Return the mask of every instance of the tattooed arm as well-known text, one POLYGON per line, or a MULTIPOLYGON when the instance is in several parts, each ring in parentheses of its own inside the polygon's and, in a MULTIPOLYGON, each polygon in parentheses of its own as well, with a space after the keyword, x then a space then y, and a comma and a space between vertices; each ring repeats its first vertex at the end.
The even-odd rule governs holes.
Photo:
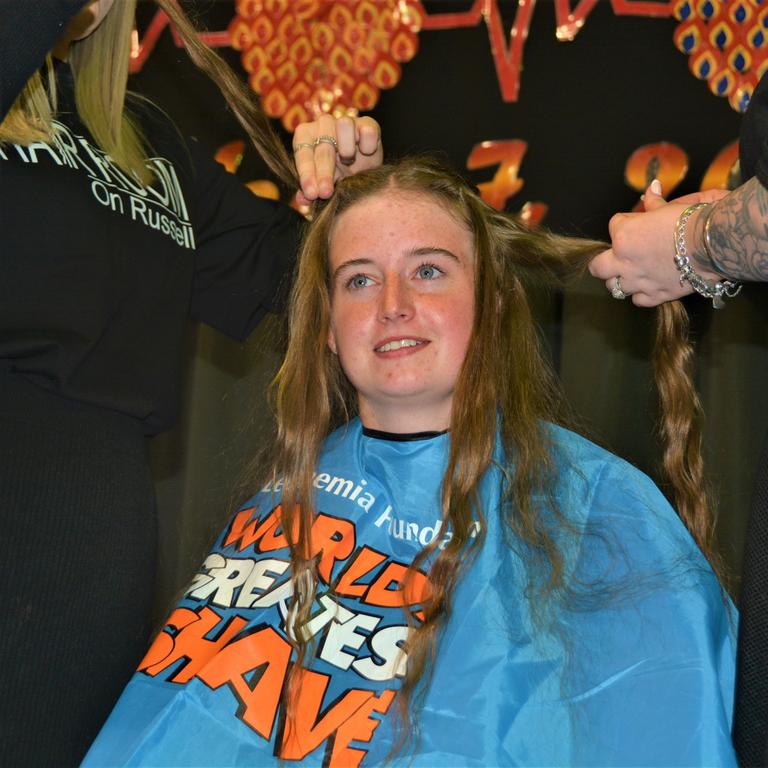
POLYGON ((768 192, 756 178, 752 178, 715 205, 709 214, 709 255, 704 244, 704 226, 707 210, 698 216, 694 229, 694 259, 698 269, 714 270, 721 275, 739 280, 760 282, 768 281, 768 192))
POLYGON ((752 179, 729 194, 719 190, 701 193, 667 203, 660 195, 660 188, 649 188, 644 196, 646 212, 614 215, 609 224, 611 248, 599 254, 590 264, 590 273, 604 281, 609 291, 615 286, 615 277, 620 276, 620 287, 639 306, 650 307, 693 293, 688 283, 680 283, 680 274, 675 266, 674 232, 678 217, 690 203, 700 201, 714 203, 711 208, 699 209, 690 216, 686 229, 686 245, 694 270, 711 284, 727 276, 739 280, 768 281, 768 192, 757 179, 752 179), (705 226, 708 215, 712 217, 709 226, 709 255, 705 246, 705 226))

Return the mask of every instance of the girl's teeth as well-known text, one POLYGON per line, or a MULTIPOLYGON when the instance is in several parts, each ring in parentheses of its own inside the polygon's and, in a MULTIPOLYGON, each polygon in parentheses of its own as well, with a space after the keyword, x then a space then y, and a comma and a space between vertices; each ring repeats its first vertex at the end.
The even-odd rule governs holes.
POLYGON ((375 351, 384 352, 393 351, 401 348, 417 346, 420 342, 410 339, 404 339, 400 340, 389 342, 380 347, 375 351))

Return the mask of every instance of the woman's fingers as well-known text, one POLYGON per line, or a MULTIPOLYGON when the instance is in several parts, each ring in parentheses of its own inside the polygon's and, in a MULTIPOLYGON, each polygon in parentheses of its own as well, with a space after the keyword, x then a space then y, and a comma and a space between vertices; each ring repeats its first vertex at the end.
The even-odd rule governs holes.
POLYGON ((377 158, 375 164, 377 165, 381 163, 383 151, 380 126, 375 120, 369 117, 360 117, 356 119, 356 135, 359 151, 363 155, 368 158, 377 158))
POLYGON ((315 141, 314 157, 318 196, 327 199, 332 194, 336 170, 338 146, 336 134, 337 119, 330 115, 322 115, 316 122, 318 131, 315 141))
POLYGON ((310 202, 318 198, 327 198, 331 196, 336 181, 343 177, 380 165, 383 157, 380 128, 377 122, 369 117, 359 117, 349 114, 337 118, 331 115, 322 115, 317 120, 301 124, 294 130, 293 151, 301 188, 301 201, 310 202))
POLYGON ((341 163, 348 165, 354 164, 357 153, 356 127, 354 119, 350 116, 338 118, 336 125, 336 132, 338 144, 338 156, 341 163))
POLYGON ((295 130, 293 142, 293 149, 294 159, 302 192, 307 199, 312 200, 317 197, 317 182, 315 166, 315 142, 317 135, 317 126, 315 122, 300 124, 295 130))

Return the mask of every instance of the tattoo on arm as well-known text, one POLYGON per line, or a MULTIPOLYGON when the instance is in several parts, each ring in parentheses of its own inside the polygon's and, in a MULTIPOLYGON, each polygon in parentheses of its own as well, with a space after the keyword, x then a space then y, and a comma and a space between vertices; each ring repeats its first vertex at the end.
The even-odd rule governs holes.
POLYGON ((753 178, 717 203, 711 213, 710 234, 710 248, 714 263, 708 257, 701 241, 701 247, 695 248, 694 259, 701 267, 711 269, 713 265, 717 271, 731 278, 740 280, 764 282, 768 281, 768 192, 757 179, 753 178))

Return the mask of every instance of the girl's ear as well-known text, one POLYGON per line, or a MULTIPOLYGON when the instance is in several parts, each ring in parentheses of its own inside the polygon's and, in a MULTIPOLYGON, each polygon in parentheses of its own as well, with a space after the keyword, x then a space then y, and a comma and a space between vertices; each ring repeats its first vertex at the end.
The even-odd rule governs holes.
POLYGON ((338 354, 334 330, 332 325, 329 327, 327 343, 328 347, 334 354, 338 354))

